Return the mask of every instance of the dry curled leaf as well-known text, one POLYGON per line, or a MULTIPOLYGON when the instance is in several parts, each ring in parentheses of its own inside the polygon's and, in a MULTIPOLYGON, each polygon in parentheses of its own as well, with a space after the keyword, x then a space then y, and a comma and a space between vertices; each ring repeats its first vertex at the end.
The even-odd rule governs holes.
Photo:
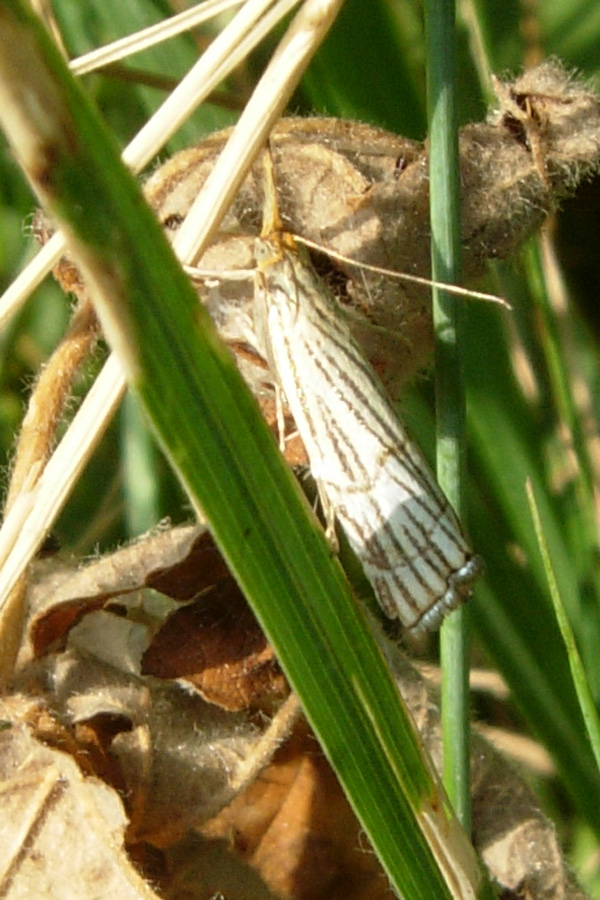
MULTIPOLYGON (((256 897, 384 900, 391 895, 388 883, 365 842, 359 826, 314 737, 286 701, 272 720, 255 709, 272 710, 286 690, 265 692, 255 670, 268 658, 269 675, 280 687, 284 680, 266 646, 257 654, 257 628, 229 576, 225 577, 204 530, 200 526, 156 533, 72 573, 77 591, 87 584, 87 605, 79 596, 78 621, 67 627, 59 616, 62 649, 23 663, 19 681, 43 696, 48 712, 35 717, 35 735, 69 752, 88 773, 101 777, 122 795, 129 820, 124 839, 131 856, 147 862, 148 854, 158 854, 162 897, 193 896, 193 885, 244 884, 244 865, 256 897), (120 587, 128 592, 159 577, 162 589, 170 585, 174 594, 201 595, 195 602, 167 606, 162 627, 152 628, 118 600, 120 587), (235 858, 235 878, 215 882, 216 873, 228 872, 227 859, 235 858), (148 632, 145 641, 132 642, 131 628, 148 632), (216 683, 216 704, 205 701, 216 683), (227 632, 231 628, 231 657, 227 655, 227 632), (247 660, 241 652, 248 631, 247 660), (206 571, 189 563, 205 560, 206 571), (138 655, 125 649, 134 645, 138 655)), ((581 900, 584 896, 565 867, 554 827, 543 815, 530 789, 487 741, 475 735, 472 751, 474 842, 506 898, 537 900, 581 900)), ((384 642, 385 651, 427 749, 437 767, 441 768, 441 738, 436 695, 395 646, 384 642)), ((58 607, 72 602, 64 575, 56 599, 58 607)), ((42 614, 54 620, 50 600, 42 614)), ((38 611, 32 621, 39 628, 38 611)))
MULTIPOLYGON (((395 401, 403 384, 427 361, 432 349, 431 307, 427 288, 366 270, 328 255, 328 251, 348 257, 355 262, 428 278, 430 269, 428 146, 364 124, 328 118, 286 118, 273 130, 270 140, 274 161, 279 203, 285 230, 323 246, 323 253, 313 253, 313 263, 347 313, 352 331, 395 401)), ((564 197, 574 192, 579 183, 598 169, 600 158, 600 102, 584 83, 570 76, 557 60, 548 60, 511 82, 496 81, 498 104, 485 121, 467 125, 459 132, 463 269, 467 280, 483 273, 487 260, 508 257, 538 228, 564 197)), ((276 427, 276 404, 271 376, 253 343, 252 279, 230 280, 219 272, 254 268, 254 243, 262 222, 263 190, 261 166, 256 165, 245 181, 211 245, 197 262, 198 269, 214 273, 200 282, 199 292, 271 426, 276 427)), ((146 181, 145 194, 168 235, 180 226, 231 132, 224 130, 174 155, 146 181)), ((55 273, 66 289, 81 293, 81 285, 68 260, 63 260, 55 273)), ((286 455, 291 464, 307 462, 301 442, 294 436, 287 442, 286 455)), ((52 229, 41 215, 35 228, 39 238, 45 241, 52 229)))
POLYGON ((288 695, 288 688, 272 652, 204 525, 175 529, 164 528, 110 555, 73 569, 54 560, 38 564, 29 595, 30 616, 26 643, 20 658, 22 667, 27 658, 64 645, 69 635, 77 634, 78 646, 94 643, 96 654, 104 644, 104 659, 130 671, 166 679, 179 679, 197 689, 206 700, 227 710, 261 709, 266 713, 288 695), (104 610, 97 630, 92 612, 104 610), (183 602, 180 609, 166 599, 183 602), (73 631, 83 618, 86 622, 73 631), (89 629, 94 629, 90 638, 86 636, 89 629), (220 584, 218 595, 213 589, 220 584))
POLYGON ((0 738, 0 894, 7 900, 30 900, 35 897, 51 900, 79 900, 95 897, 117 897, 121 900, 157 900, 157 896, 135 870, 123 848, 123 839, 127 821, 120 798, 112 789, 97 779, 85 778, 76 764, 67 754, 47 747, 36 738, 27 722, 34 712, 32 702, 24 697, 13 696, 0 703, 2 726, 0 738))
MULTIPOLYGON (((21 653, 20 685, 47 697, 67 730, 72 747, 101 775, 122 792, 130 819, 127 842, 149 841, 156 846, 171 844, 224 807, 276 747, 279 717, 272 724, 266 713, 274 710, 290 692, 271 651, 203 526, 196 526, 156 532, 117 552, 76 569, 38 566, 39 582, 31 586, 32 607, 26 652, 21 653)), ((47 733, 46 739, 56 743, 56 736, 47 733)))
POLYGON ((62 640, 81 616, 102 607, 112 598, 129 594, 144 588, 153 589, 180 601, 189 600, 202 590, 212 586, 229 577, 228 570, 204 526, 190 526, 182 529, 159 528, 153 533, 113 554, 100 558, 83 566, 68 566, 54 560, 38 565, 37 576, 32 579, 29 595, 30 618, 28 632, 31 654, 38 655, 62 640))
POLYGON ((235 796, 235 780, 240 766, 244 766, 261 735, 261 730, 243 714, 228 713, 190 693, 173 683, 136 678, 73 649, 49 658, 44 669, 48 683, 52 685, 52 702, 59 711, 63 720, 76 733, 75 726, 85 724, 106 742, 105 751, 117 764, 120 776, 114 783, 122 790, 130 821, 127 836, 129 844, 145 840, 157 846, 174 843, 193 827, 209 819, 235 796))
POLYGON ((142 660, 142 673, 160 678, 183 679, 197 689, 206 700, 228 710, 269 710, 287 696, 289 690, 274 655, 235 582, 231 580, 222 584, 217 597, 213 593, 173 613, 154 638, 142 660))
POLYGON ((256 780, 221 813, 199 830, 205 838, 228 841, 232 852, 258 873, 276 897, 289 899, 322 898, 329 900, 391 900, 395 895, 368 845, 335 776, 307 725, 301 722, 289 740, 278 750, 273 759, 256 780))
MULTIPOLYGON (((428 147, 363 124, 333 119, 283 119, 270 136, 280 207, 285 229, 359 262, 424 277, 430 273, 428 147)), ((460 132, 461 212, 464 267, 467 278, 481 274, 487 259, 507 257, 542 224, 557 203, 598 167, 600 159, 600 106, 597 96, 567 74, 557 61, 549 60, 510 83, 498 83, 499 104, 485 122, 467 125, 460 132)), ((351 266, 322 254, 314 262, 347 312, 354 334, 395 400, 400 386, 427 359, 432 347, 431 310, 426 289, 351 266)), ((171 157, 146 183, 145 194, 167 232, 174 232, 184 218, 224 144, 229 132, 221 132, 171 157)), ((247 339, 252 326, 252 285, 215 279, 200 292, 225 340, 235 349, 242 373, 263 404, 272 397, 263 361, 254 353, 247 339)), ((245 182, 213 242, 197 265, 212 271, 253 267, 253 237, 260 231, 263 196, 261 168, 256 166, 245 182)))

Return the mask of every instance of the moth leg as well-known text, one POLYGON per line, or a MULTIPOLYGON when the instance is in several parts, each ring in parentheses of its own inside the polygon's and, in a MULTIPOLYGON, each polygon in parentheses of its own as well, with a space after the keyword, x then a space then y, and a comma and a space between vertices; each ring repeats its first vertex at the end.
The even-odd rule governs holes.
POLYGON ((275 410, 279 448, 282 453, 285 453, 285 449, 287 437, 285 431, 284 402, 283 392, 277 383, 274 385, 275 393, 275 410))
POLYGON ((329 500, 326 492, 321 482, 317 480, 317 487, 319 500, 325 521, 325 535, 330 545, 336 554, 339 552, 339 543, 335 528, 335 509, 329 500))

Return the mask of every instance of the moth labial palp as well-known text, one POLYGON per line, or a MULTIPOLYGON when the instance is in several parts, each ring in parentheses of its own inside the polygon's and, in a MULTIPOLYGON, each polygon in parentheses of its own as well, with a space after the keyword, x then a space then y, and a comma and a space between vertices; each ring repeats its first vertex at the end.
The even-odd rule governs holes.
POLYGON ((334 514, 362 565, 385 615, 398 619, 413 633, 437 628, 444 615, 470 596, 473 584, 483 570, 483 561, 472 552, 449 501, 442 492, 419 449, 414 444, 392 408, 375 373, 356 343, 341 309, 290 234, 276 230, 255 240, 256 273, 253 321, 258 345, 287 401, 304 444, 324 508, 334 514))

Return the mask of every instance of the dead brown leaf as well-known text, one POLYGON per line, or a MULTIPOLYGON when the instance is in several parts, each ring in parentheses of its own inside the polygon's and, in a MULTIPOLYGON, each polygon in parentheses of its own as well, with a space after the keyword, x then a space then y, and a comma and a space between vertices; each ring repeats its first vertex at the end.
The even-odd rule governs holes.
POLYGON ((206 837, 227 841, 230 849, 257 872, 277 897, 298 900, 323 897, 331 900, 382 900, 395 897, 374 855, 361 835, 361 830, 330 767, 306 724, 300 722, 293 735, 280 749, 262 774, 221 813, 199 830, 206 837))
POLYGON ((115 896, 122 900, 157 900, 156 895, 135 870, 123 848, 123 839, 127 821, 121 801, 112 789, 99 780, 85 777, 71 757, 62 752, 50 749, 38 741, 24 722, 31 713, 31 701, 23 697, 11 697, 0 704, 2 727, 0 734, 0 894, 7 900, 31 900, 34 896, 48 900, 79 900, 83 898, 115 896))
POLYGON ((216 603, 210 595, 173 613, 154 639, 142 659, 142 673, 161 678, 182 678, 194 686, 206 700, 228 710, 270 710, 287 696, 289 689, 272 651, 235 582, 231 580, 221 585, 216 603))
POLYGON ((31 653, 37 657, 51 646, 61 642, 81 616, 104 606, 110 599, 147 588, 153 589, 180 601, 189 600, 201 591, 229 577, 227 569, 204 526, 191 526, 181 529, 171 529, 164 526, 138 543, 134 542, 115 554, 100 558, 85 566, 66 566, 52 559, 39 567, 44 577, 32 580, 29 596, 30 620, 28 631, 31 653))
MULTIPOLYGON (((349 322, 361 346, 395 400, 402 384, 427 360, 432 348, 431 309, 426 289, 359 269, 326 256, 329 249, 360 262, 427 277, 430 272, 428 147, 363 124, 333 119, 283 119, 271 135, 279 205, 285 229, 327 248, 313 261, 348 314, 349 322)), ((557 61, 549 60, 510 83, 497 82, 499 104, 485 122, 465 126, 460 135, 462 241, 465 274, 469 279, 482 273, 487 259, 508 257, 536 230, 563 197, 573 192, 580 181, 597 169, 600 159, 600 105, 597 97, 580 82, 570 77, 557 61)), ((171 157, 146 183, 145 194, 168 233, 174 232, 184 218, 230 132, 221 132, 171 157)), ((261 403, 272 397, 262 360, 239 351, 247 345, 252 316, 252 284, 215 279, 199 291, 224 339, 236 350, 239 367, 261 403)), ((224 220, 221 231, 197 265, 213 271, 253 267, 253 237, 261 229, 262 175, 258 165, 250 174, 224 220)))
MULTIPOLYGON (((226 579, 202 528, 182 528, 151 535, 71 574, 80 598, 76 623, 58 632, 65 647, 24 662, 19 681, 43 699, 11 716, 30 734, 71 754, 84 772, 101 778, 122 796, 129 822, 124 830, 126 850, 145 872, 152 863, 161 895, 170 899, 211 896, 193 892, 192 885, 215 885, 214 874, 228 872, 226 859, 236 859, 234 884, 252 883, 256 898, 378 900, 393 895, 319 746, 289 700, 270 718, 285 691, 283 678, 230 578, 226 579), (167 606, 162 624, 149 626, 136 608, 118 607, 120 582, 128 592, 155 579, 178 595, 201 595, 193 604, 167 606), (207 572, 188 566, 199 555, 207 564, 207 572), (147 637, 131 639, 139 628, 147 637)), ((474 843, 507 897, 541 900, 581 900, 583 895, 566 869, 555 831, 527 786, 489 744, 477 735, 472 743, 474 843)), ((437 696, 395 646, 386 644, 386 653, 428 752, 439 769, 442 762, 437 696)), ((72 602, 67 572, 59 579, 54 571, 47 584, 60 586, 55 599, 59 607, 72 602)), ((52 599, 37 605, 31 624, 38 629, 40 613, 53 619, 52 599)), ((0 829, 7 820, 0 800, 0 829)), ((35 586, 35 593, 43 592, 43 581, 35 586)))

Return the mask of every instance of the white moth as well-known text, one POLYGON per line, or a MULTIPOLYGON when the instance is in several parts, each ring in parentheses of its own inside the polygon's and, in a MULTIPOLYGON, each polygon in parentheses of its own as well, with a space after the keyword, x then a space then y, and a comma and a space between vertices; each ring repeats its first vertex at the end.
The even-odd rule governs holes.
POLYGON ((289 234, 275 233, 257 239, 255 250, 257 265, 254 306, 256 341, 287 401, 308 454, 311 471, 317 483, 326 514, 333 514, 344 530, 387 617, 400 619, 406 628, 416 633, 437 627, 444 615, 470 596, 474 580, 481 574, 483 562, 471 552, 453 509, 439 487, 420 451, 412 442, 387 399, 375 373, 357 345, 341 309, 289 234))

